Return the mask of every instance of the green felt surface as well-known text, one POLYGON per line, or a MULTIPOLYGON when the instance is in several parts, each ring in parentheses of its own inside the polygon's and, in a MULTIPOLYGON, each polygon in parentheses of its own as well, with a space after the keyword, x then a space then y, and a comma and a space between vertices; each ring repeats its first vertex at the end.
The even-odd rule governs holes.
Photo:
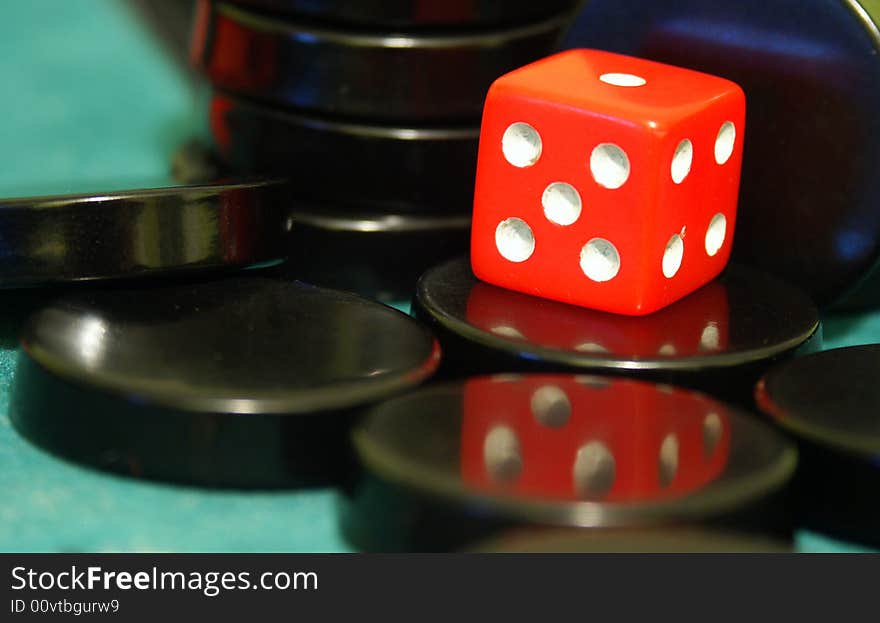
MULTIPOLYGON (((0 135, 4 155, 0 169, 0 196, 41 194, 150 185, 166 179, 171 154, 184 138, 204 131, 204 94, 187 82, 183 74, 124 2, 108 0, 32 0, 5 3, 0 28, 0 71, 7 89, 0 101, 0 135)), ((269 493, 224 492, 149 483, 96 472, 54 458, 22 441, 10 426, 6 410, 17 356, 13 339, 16 322, 0 322, 0 551, 348 551, 334 520, 337 496, 333 490, 269 493)), ((825 333, 828 347, 877 341, 880 334, 879 314, 828 318, 825 333)), ((809 551, 858 551, 858 546, 833 542, 818 535, 800 534, 799 548, 809 551)))

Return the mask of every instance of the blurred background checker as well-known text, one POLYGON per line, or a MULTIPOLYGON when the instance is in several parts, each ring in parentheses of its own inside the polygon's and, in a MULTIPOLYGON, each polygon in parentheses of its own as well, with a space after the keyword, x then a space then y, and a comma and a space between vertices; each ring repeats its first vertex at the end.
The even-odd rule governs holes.
POLYGON ((747 129, 733 260, 760 267, 806 290, 822 307, 836 302, 849 307, 872 307, 880 304, 880 180, 875 173, 880 165, 880 128, 876 113, 880 104, 880 4, 873 2, 810 0, 738 0, 734 2, 706 2, 702 0, 593 0, 583 5, 562 46, 595 48, 637 56, 697 70, 732 80, 743 88, 748 100, 747 129))
POLYGON ((880 501, 870 493, 880 486, 880 344, 834 349, 788 362, 773 369, 762 379, 757 391, 758 405, 781 427, 799 440, 802 459, 796 479, 798 519, 805 525, 844 538, 880 546, 877 528, 880 523, 880 501))
POLYGON ((318 285, 343 289, 386 302, 408 302, 420 275, 432 265, 467 250, 470 237, 470 220, 467 216, 369 213, 337 214, 332 209, 319 206, 297 206, 290 214, 290 237, 288 245, 288 261, 280 270, 293 277, 318 285))
POLYGON ((334 121, 326 118, 276 109, 250 101, 219 94, 213 98, 211 108, 211 128, 216 148, 222 160, 233 170, 249 173, 261 172, 285 177, 293 183, 297 197, 333 203, 338 211, 367 208, 397 211, 468 214, 471 206, 479 129, 468 126, 442 127, 393 126, 334 121))
POLYGON ((480 119, 484 95, 494 78, 542 57, 556 47, 571 15, 565 13, 535 23, 502 30, 433 34, 414 34, 353 30, 316 26, 314 22, 297 23, 292 17, 284 20, 224 3, 207 2, 199 14, 193 35, 193 60, 216 88, 248 96, 278 105, 360 119, 427 122, 480 119))
POLYGON ((540 3, 529 0, 445 0, 441 2, 434 0, 359 0, 355 2, 348 0, 236 0, 237 4, 270 10, 276 13, 323 20, 332 23, 342 23, 418 30, 427 29, 467 29, 475 27, 523 23, 572 9, 579 0, 546 0, 540 3))

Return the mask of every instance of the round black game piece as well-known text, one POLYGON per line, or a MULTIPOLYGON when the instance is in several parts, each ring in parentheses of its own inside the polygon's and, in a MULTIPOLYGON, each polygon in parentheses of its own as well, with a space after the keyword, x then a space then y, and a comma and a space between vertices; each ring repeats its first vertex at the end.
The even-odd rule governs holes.
POLYGON ((216 3, 210 11, 200 13, 193 35, 192 55, 215 88, 302 110, 372 120, 429 122, 462 120, 468 123, 478 123, 485 95, 493 80, 510 71, 554 52, 571 17, 570 12, 536 23, 503 30, 438 34, 408 34, 335 29, 269 17, 225 3, 216 3))
POLYGON ((880 106, 880 5, 874 2, 811 0, 738 0, 734 2, 706 2, 702 0, 593 0, 585 5, 567 35, 564 47, 604 49, 691 68, 734 80, 744 89, 749 104, 734 259, 766 270, 807 291, 822 306, 829 304, 870 276, 870 281, 851 295, 850 304, 880 302, 880 180, 875 173, 880 167, 880 129, 876 112, 880 106))
POLYGON ((339 214, 330 208, 297 206, 290 215, 289 260, 280 269, 282 273, 313 284, 353 291, 368 297, 390 302, 409 301, 419 277, 428 267, 467 251, 470 235, 470 216, 403 214, 373 214, 365 213, 339 214))
POLYGON ((132 475, 215 486, 275 487, 326 482, 342 476, 347 465, 346 436, 351 417, 363 406, 415 385, 433 373, 439 358, 438 344, 426 329, 394 309, 345 293, 276 279, 240 278, 203 283, 150 286, 132 290, 108 289, 64 298, 37 312, 25 327, 10 409, 11 422, 23 436, 53 453, 87 464, 132 475))
POLYGON ((0 288, 89 280, 130 278, 148 275, 167 275, 214 268, 251 265, 283 258, 284 252, 286 206, 279 199, 283 186, 277 182, 248 181, 70 195, 20 198, 0 200, 0 288))
POLYGON ((235 170, 278 174, 290 178, 300 197, 326 203, 389 210, 466 214, 472 205, 479 128, 475 127, 423 128, 356 124, 282 111, 225 95, 215 95, 211 107, 211 123, 214 140, 221 158, 235 170))
POLYGON ((356 454, 365 471, 343 503, 343 531, 356 546, 371 550, 440 550, 461 547, 513 526, 538 525, 590 528, 650 527, 704 522, 745 530, 790 536, 791 527, 781 509, 779 492, 795 469, 796 451, 783 437, 755 418, 696 392, 627 379, 581 375, 498 375, 433 386, 388 401, 373 408, 352 433, 356 454))
POLYGON ((846 538, 880 546, 880 501, 871 493, 880 487, 880 345, 868 345, 829 350, 791 361, 770 370, 757 386, 756 394, 759 407, 786 431, 799 439, 803 459, 795 480, 798 512, 805 526, 846 538))
POLYGON ((538 19, 570 9, 577 4, 577 0, 546 0, 540 3, 529 0, 445 0, 361 0, 354 2, 347 0, 234 0, 239 4, 295 16, 356 25, 411 29, 463 28, 522 23, 538 19))
POLYGON ((483 373, 534 371, 559 371, 625 374, 697 388, 733 402, 751 405, 754 383, 771 364, 800 353, 816 350, 822 345, 819 314, 805 294, 762 273, 733 265, 718 279, 667 308, 645 317, 631 317, 596 311, 521 294, 478 281, 473 274, 465 257, 432 268, 420 279, 413 305, 416 315, 431 325, 444 348, 442 374, 456 376, 483 373))
POLYGON ((596 531, 573 529, 547 529, 513 530, 481 542, 469 550, 478 553, 789 553, 793 551, 791 545, 782 541, 756 535, 701 528, 669 528, 665 529, 596 531))

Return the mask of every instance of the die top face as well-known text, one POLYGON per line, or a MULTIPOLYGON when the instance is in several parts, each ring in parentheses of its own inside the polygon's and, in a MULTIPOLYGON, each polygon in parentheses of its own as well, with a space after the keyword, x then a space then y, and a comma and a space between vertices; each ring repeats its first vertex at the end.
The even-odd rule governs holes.
POLYGON ((638 58, 598 50, 576 49, 560 53, 535 62, 502 76, 491 87, 498 94, 514 94, 520 98, 537 100, 588 111, 594 115, 628 120, 655 130, 664 128, 696 113, 720 98, 743 96, 740 87, 729 80, 695 71, 638 58))

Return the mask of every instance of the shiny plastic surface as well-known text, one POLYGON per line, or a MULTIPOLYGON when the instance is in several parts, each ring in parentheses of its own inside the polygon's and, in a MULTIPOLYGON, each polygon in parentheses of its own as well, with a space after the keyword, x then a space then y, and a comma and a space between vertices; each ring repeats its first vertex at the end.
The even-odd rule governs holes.
POLYGON ((720 273, 729 258, 736 221, 738 187, 745 126, 745 102, 741 89, 730 81, 675 67, 594 50, 569 50, 505 75, 492 85, 485 104, 477 169, 471 254, 474 273, 486 282, 534 295, 614 313, 642 315, 654 312, 702 286, 720 273), (517 163, 507 150, 516 148, 516 127, 524 128, 539 143, 533 160, 517 163), (565 187, 575 211, 563 221, 551 213, 554 188, 565 187), (531 248, 513 256, 502 246, 510 242, 503 230, 515 221, 523 230, 514 234, 531 242, 531 248), (681 174, 676 170, 680 146, 688 145, 689 157, 681 174), (723 154, 717 149, 726 127, 735 135, 723 154), (710 244, 713 224, 724 220, 719 236, 710 244), (637 81, 635 85, 616 84, 622 77, 637 81))
POLYGON ((290 113, 218 93, 213 99, 210 114, 213 138, 222 159, 235 170, 283 176, 291 181, 299 197, 361 211, 374 208, 384 211, 468 214, 471 209, 479 128, 467 126, 443 127, 421 127, 374 125, 342 122, 324 117, 290 113))
POLYGON ((763 273, 733 264, 721 277, 657 313, 637 318, 592 310, 534 297, 483 283, 474 277, 464 257, 430 269, 420 280, 414 302, 415 314, 429 323, 444 346, 443 373, 459 377, 477 373, 537 371, 583 371, 630 374, 700 388, 738 403, 751 404, 754 383, 775 362, 821 347, 819 312, 804 293, 763 273))
POLYGON ((397 122, 407 120, 421 123, 462 120, 468 122, 478 120, 487 88, 496 77, 555 51, 570 17, 569 13, 510 29, 438 34, 405 34, 394 32, 333 29, 311 23, 277 19, 223 3, 206 2, 199 10, 192 39, 192 58, 216 88, 253 97, 279 105, 354 118, 397 122))
POLYGON ((347 463, 346 435, 352 418, 360 408, 418 384, 433 373, 440 355, 437 343, 426 329, 397 311, 349 294, 275 279, 243 278, 226 280, 100 290, 61 298, 33 314, 24 331, 21 356, 12 393, 10 417, 17 430, 35 444, 75 461, 136 476, 220 486, 275 487, 322 481, 345 470, 347 463))
POLYGON ((214 268, 254 264, 284 258, 285 212, 278 183, 262 181, 221 183, 139 190, 132 190, 0 200, 0 288, 76 281, 174 274, 214 268))

